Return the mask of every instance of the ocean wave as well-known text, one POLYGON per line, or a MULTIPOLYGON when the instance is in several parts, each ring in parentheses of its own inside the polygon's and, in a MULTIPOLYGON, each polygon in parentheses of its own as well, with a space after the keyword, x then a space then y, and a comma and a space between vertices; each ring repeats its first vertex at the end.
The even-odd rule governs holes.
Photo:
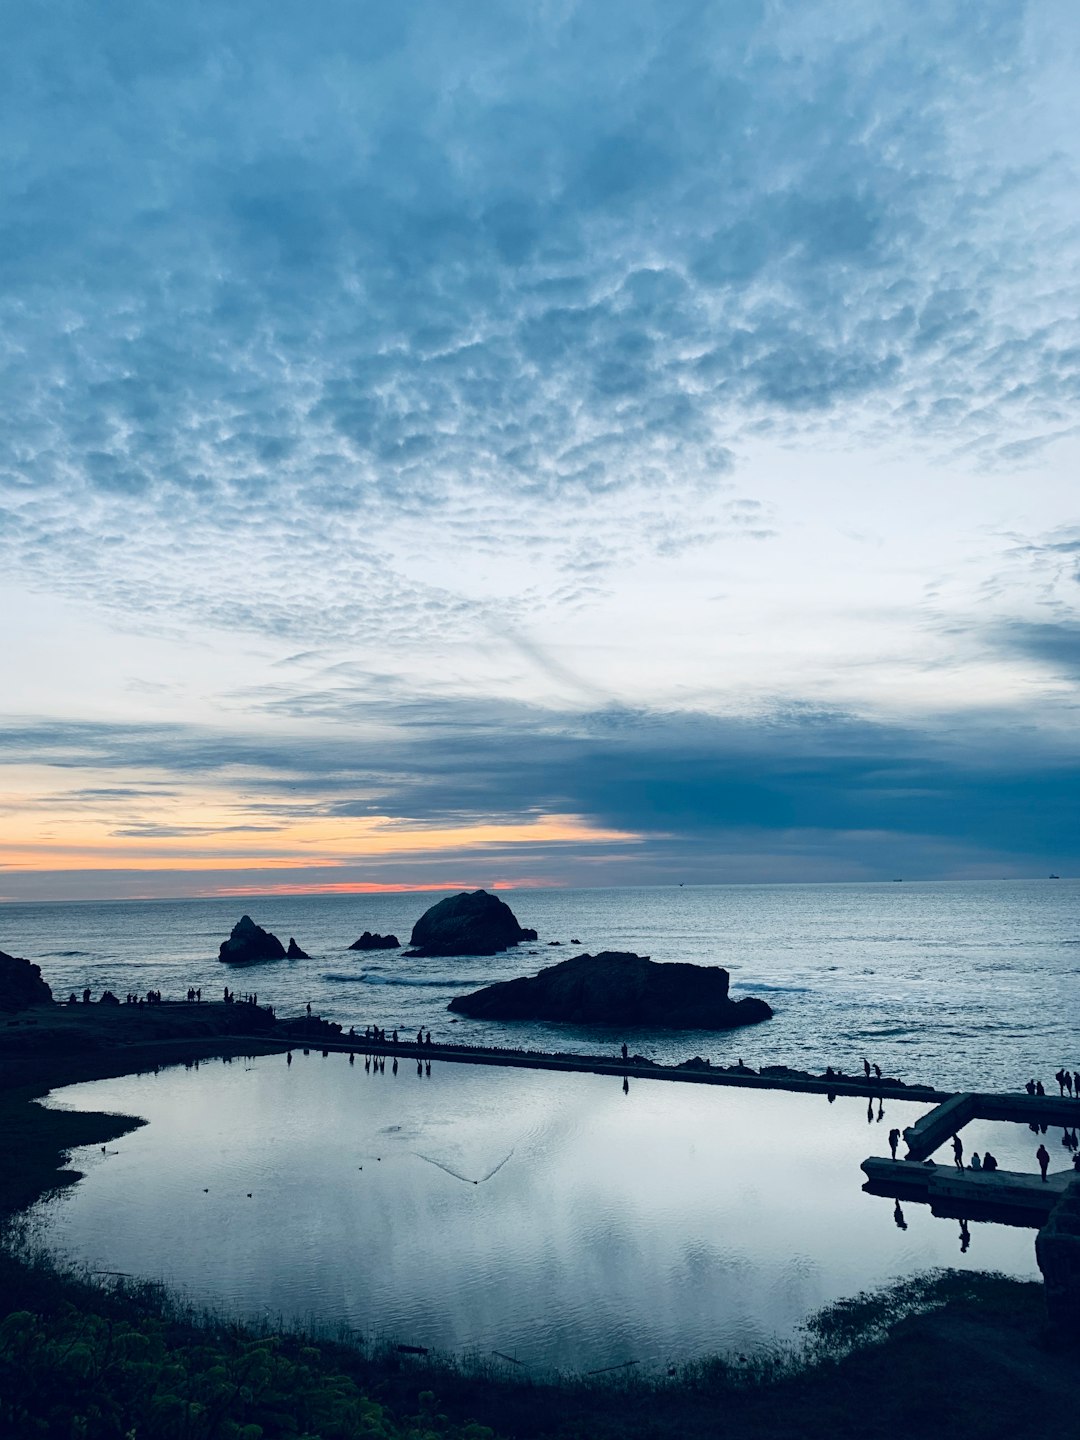
POLYGON ((742 976, 739 976, 739 988, 749 991, 760 991, 772 993, 799 993, 804 994, 811 993, 811 988, 804 986, 788 986, 747 980, 742 976))
POLYGON ((75 958, 92 956, 96 952, 91 952, 80 950, 63 950, 65 951, 43 952, 42 958, 75 958))
POLYGON ((435 978, 412 978, 397 976, 366 973, 359 974, 325 974, 321 977, 326 981, 340 983, 364 983, 375 985, 417 988, 459 988, 463 985, 483 984, 459 976, 435 978))

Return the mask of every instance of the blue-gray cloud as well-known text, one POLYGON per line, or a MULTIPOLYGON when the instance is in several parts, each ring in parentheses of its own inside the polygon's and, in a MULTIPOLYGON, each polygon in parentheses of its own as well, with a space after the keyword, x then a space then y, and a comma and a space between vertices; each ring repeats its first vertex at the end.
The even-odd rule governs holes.
MULTIPOLYGON (((998 0, 905 6, 632 0, 543 8, 495 3, 324 4, 318 21, 293 1, 87 6, 70 1, 10 13, 0 63, 0 121, 8 137, 0 200, 0 366, 7 400, 0 421, 0 547, 9 570, 163 625, 170 616, 312 640, 346 634, 402 641, 424 624, 484 627, 493 618, 449 591, 407 580, 378 544, 379 526, 411 516, 442 516, 447 545, 546 543, 568 565, 565 514, 612 496, 626 496, 621 524, 660 546, 680 532, 670 507, 731 484, 741 445, 760 434, 792 438, 823 426, 1011 462, 1069 428, 1080 394, 1075 297, 1076 231, 1058 197, 1075 183, 1067 87, 1047 83, 1050 33, 1059 52, 1076 45, 1067 12, 998 0)), ((611 563, 620 555, 618 525, 607 538, 611 563)))
MULTIPOLYGON (((190 726, 29 723, 0 727, 0 763, 35 762, 65 769, 160 773, 164 782, 186 787, 204 781, 237 793, 237 830, 314 817, 398 816, 414 824, 453 825, 492 819, 526 819, 540 812, 581 813, 599 826, 638 832, 644 843, 617 863, 623 876, 710 875, 752 845, 759 865, 738 872, 744 878, 769 878, 769 856, 784 856, 786 878, 815 878, 824 872, 833 878, 888 875, 893 868, 940 877, 980 863, 1005 870, 1080 867, 1080 768, 1070 746, 1031 734, 1018 746, 1015 716, 997 715, 959 745, 949 733, 871 724, 853 716, 795 706, 752 721, 610 708, 583 714, 488 702, 337 701, 326 699, 321 738, 263 740, 190 726)), ((141 786, 66 789, 59 783, 52 804, 115 817, 116 835, 202 834, 155 820, 154 795, 141 786)), ((557 848, 536 843, 519 851, 531 872, 568 878, 557 848)), ((588 845, 574 849, 575 863, 590 863, 588 845)), ((309 695, 296 708, 309 718, 314 701, 309 695)), ((389 861, 378 861, 373 872, 390 875, 389 861)), ((428 872, 448 860, 427 858, 428 872)), ((291 708, 278 701, 280 719, 291 708)))

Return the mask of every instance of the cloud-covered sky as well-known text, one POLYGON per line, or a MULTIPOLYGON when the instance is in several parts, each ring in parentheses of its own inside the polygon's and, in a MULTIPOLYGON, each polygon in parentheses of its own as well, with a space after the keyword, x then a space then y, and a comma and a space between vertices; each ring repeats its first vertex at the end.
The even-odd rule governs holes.
POLYGON ((1066 0, 876 4, 445 0, 88 3, 9 6, 0 63, 0 604, 4 682, 0 713, 0 899, 412 884, 607 883, 1035 874, 1080 867, 1077 742, 1080 404, 1080 17, 1066 0))

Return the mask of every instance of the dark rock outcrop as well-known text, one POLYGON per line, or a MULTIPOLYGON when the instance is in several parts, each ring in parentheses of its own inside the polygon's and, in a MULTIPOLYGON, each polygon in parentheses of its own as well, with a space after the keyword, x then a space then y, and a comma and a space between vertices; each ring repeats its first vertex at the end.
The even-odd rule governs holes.
POLYGON ((49 985, 42 979, 40 967, 22 958, 12 956, 0 951, 0 1011, 13 1012, 37 1005, 51 1003, 53 997, 49 985))
POLYGON ((234 927, 228 940, 222 942, 219 951, 219 961, 236 964, 248 964, 266 960, 284 958, 287 952, 277 937, 255 924, 246 914, 234 927))
POLYGON ((366 930, 359 938, 348 947, 351 950, 364 951, 401 948, 397 935, 374 933, 366 930))
POLYGON ((597 955, 579 955, 543 970, 537 975, 495 984, 451 1001, 448 1009, 474 1017, 501 1020, 527 1019, 615 1025, 625 1028, 650 1027, 697 1029, 729 1029, 771 1018, 772 1010, 764 1001, 748 997, 736 1002, 728 998, 729 976, 725 969, 681 963, 661 964, 630 953, 604 952, 597 955))
POLYGON ((291 936, 286 953, 286 958, 293 959, 310 959, 309 955, 297 945, 296 939, 291 936))
POLYGON ((503 951, 522 941, 537 940, 536 931, 521 927, 509 906, 497 897, 483 890, 463 892, 439 902, 427 910, 414 927, 411 936, 412 956, 489 955, 503 951))

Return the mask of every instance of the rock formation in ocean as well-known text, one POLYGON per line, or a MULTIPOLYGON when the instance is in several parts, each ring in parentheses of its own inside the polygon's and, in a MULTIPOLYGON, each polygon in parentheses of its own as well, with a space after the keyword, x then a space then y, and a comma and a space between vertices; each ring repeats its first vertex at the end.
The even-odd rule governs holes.
POLYGON ((365 930, 361 936, 347 948, 351 950, 363 951, 400 948, 400 943, 397 935, 375 933, 365 930))
POLYGON ((537 975, 495 984, 452 1000, 448 1009, 476 1018, 504 1020, 542 1020, 636 1028, 729 1029, 771 1018, 773 1012, 766 1002, 750 996, 734 1002, 729 997, 729 974, 723 968, 682 963, 661 964, 631 953, 603 952, 596 955, 582 954, 540 971, 537 975))
POLYGON ((286 958, 293 959, 310 959, 310 956, 302 949, 298 945, 294 938, 290 937, 289 943, 286 953, 286 958))
POLYGON ((219 960, 227 963, 246 964, 285 957, 286 951, 277 937, 255 924, 246 914, 234 927, 228 940, 223 941, 219 949, 219 960))
POLYGON ((0 951, 0 1011, 13 1012, 37 1005, 50 1003, 53 999, 50 987, 42 978, 40 968, 23 958, 15 957, 0 951))
POLYGON ((412 928, 410 956, 423 956, 491 955, 503 951, 522 941, 537 940, 537 931, 521 927, 509 906, 497 897, 483 890, 463 892, 443 900, 428 909, 412 928))

